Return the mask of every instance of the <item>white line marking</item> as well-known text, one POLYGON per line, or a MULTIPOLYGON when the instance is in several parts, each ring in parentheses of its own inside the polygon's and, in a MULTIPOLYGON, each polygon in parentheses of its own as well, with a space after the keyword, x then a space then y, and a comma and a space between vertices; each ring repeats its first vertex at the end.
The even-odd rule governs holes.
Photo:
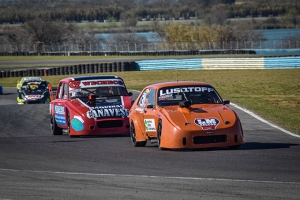
POLYGON ((263 181, 255 180, 235 179, 215 178, 211 178, 191 177, 181 177, 165 176, 145 175, 135 175, 117 174, 113 174, 93 173, 89 173, 69 172, 42 171, 34 170, 28 170, 8 169, 4 169, 0 168, 0 171, 19 172, 39 173, 50 174, 54 174, 75 175, 96 176, 121 177, 129 177, 140 178, 165 179, 169 179, 190 180, 195 180, 210 181, 239 182, 261 183, 280 184, 287 184, 300 185, 300 182, 294 182, 274 181, 263 181))
POLYGON ((300 138, 300 135, 295 134, 276 125, 271 123, 259 116, 254 113, 253 112, 239 106, 235 104, 230 102, 230 106, 231 105, 239 109, 248 114, 264 123, 268 124, 268 125, 281 131, 295 137, 300 138))

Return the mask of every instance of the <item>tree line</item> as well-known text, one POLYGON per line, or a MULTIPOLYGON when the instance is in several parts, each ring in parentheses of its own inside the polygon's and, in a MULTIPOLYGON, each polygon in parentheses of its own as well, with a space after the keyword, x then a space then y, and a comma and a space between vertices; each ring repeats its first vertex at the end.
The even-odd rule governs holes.
MULTIPOLYGON (((185 42, 189 49, 195 49, 201 46, 205 48, 213 43, 221 46, 231 41, 240 42, 250 41, 252 42, 264 40, 263 35, 258 31, 254 31, 255 27, 258 23, 254 18, 250 21, 234 25, 228 20, 229 12, 228 8, 234 8, 235 6, 248 7, 255 5, 269 5, 269 9, 273 11, 282 9, 279 5, 290 6, 288 10, 284 9, 283 15, 279 18, 268 18, 267 22, 273 25, 280 24, 291 24, 293 28, 298 26, 300 22, 299 11, 296 7, 300 2, 291 0, 282 2, 278 0, 264 0, 254 1, 250 4, 234 4, 229 0, 151 0, 86 0, 82 1, 76 0, 71 1, 53 0, 31 0, 9 1, 2 0, 0 3, 0 17, 5 4, 7 10, 14 10, 17 12, 28 12, 28 17, 21 25, 15 26, 1 26, 3 35, 0 39, 0 44, 8 44, 16 46, 18 51, 22 51, 25 44, 36 44, 36 51, 42 51, 45 45, 52 46, 56 44, 63 44, 64 47, 76 44, 78 50, 85 50, 87 45, 94 46, 101 44, 108 45, 119 43, 148 43, 147 39, 134 33, 128 34, 124 33, 130 32, 130 28, 136 26, 138 19, 136 13, 144 13, 139 16, 148 16, 151 10, 160 10, 162 14, 164 10, 170 10, 180 16, 179 10, 185 10, 186 14, 189 9, 195 9, 195 7, 205 5, 203 12, 208 12, 202 20, 204 23, 197 21, 186 24, 179 24, 174 21, 167 20, 162 22, 157 20, 150 21, 150 30, 158 33, 158 40, 163 42, 162 45, 167 45, 166 49, 171 47, 174 49, 179 48, 177 43, 185 42), (119 15, 119 21, 122 25, 117 34, 113 34, 106 38, 101 38, 95 37, 95 33, 92 26, 87 26, 84 28, 78 28, 75 23, 65 23, 67 18, 63 15, 53 13, 69 13, 70 19, 80 19, 80 15, 85 16, 96 16, 100 13, 103 13, 98 16, 106 16, 111 24, 119 15), (121 6, 125 3, 129 10, 126 10, 121 6), (88 15, 83 13, 91 13, 88 15)), ((296 36, 293 40, 297 40, 300 36, 296 36)), ((263 9, 263 6, 256 9, 263 9)), ((96 18, 88 18, 91 20, 96 18)))
POLYGON ((235 3, 235 0, 108 0, 22 0, 2 0, 0 3, 0 24, 7 24, 24 23, 32 20, 36 18, 40 18, 55 21, 59 20, 68 22, 97 21, 103 21, 108 19, 112 19, 119 21, 122 17, 130 15, 138 20, 164 18, 164 19, 177 18, 189 19, 191 17, 195 17, 199 19, 203 19, 216 13, 221 11, 226 14, 226 18, 260 17, 277 16, 282 16, 294 9, 299 16, 300 4, 299 0, 248 0, 244 3, 235 3))

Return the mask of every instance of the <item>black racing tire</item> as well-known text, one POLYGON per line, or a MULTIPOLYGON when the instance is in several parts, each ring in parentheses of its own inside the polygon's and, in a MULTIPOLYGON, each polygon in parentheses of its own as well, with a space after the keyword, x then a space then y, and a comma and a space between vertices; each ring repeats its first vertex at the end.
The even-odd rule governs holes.
POLYGON ((158 123, 157 134, 157 140, 158 148, 162 150, 163 148, 161 146, 161 141, 162 127, 162 122, 161 119, 158 123))
POLYGON ((62 128, 58 127, 54 118, 54 116, 51 116, 50 124, 51 130, 53 135, 62 135, 63 133, 62 128))
POLYGON ((136 140, 136 136, 135 127, 133 122, 131 122, 130 129, 130 135, 131 141, 134 147, 145 147, 147 142, 148 141, 141 141, 137 142, 136 140))

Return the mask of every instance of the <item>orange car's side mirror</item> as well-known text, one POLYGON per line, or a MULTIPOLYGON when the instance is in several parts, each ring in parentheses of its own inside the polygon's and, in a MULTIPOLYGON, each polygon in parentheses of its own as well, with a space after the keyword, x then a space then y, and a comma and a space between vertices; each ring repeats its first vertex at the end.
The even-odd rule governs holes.
POLYGON ((224 100, 223 103, 224 105, 229 104, 230 104, 230 100, 224 100))

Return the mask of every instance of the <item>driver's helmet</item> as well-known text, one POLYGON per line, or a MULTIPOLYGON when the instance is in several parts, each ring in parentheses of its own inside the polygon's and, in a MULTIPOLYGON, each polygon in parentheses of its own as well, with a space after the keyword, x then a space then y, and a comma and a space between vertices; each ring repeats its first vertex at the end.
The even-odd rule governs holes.
POLYGON ((29 85, 31 91, 32 90, 37 90, 38 86, 39 85, 34 85, 36 84, 33 85, 29 85))

